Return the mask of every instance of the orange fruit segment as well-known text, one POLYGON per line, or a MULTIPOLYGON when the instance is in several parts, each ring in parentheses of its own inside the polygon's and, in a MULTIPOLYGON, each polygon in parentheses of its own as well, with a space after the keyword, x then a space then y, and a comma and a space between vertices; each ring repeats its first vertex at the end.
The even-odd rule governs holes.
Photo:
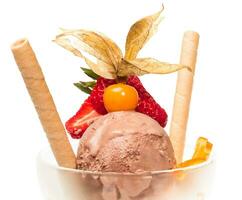
POLYGON ((192 159, 185 161, 177 165, 178 168, 181 168, 191 166, 198 164, 199 164, 208 160, 209 156, 210 155, 212 150, 213 144, 208 141, 209 140, 203 137, 199 137, 201 138, 198 138, 195 149, 192 159))
POLYGON ((195 151, 192 158, 195 159, 202 159, 206 160, 208 159, 213 147, 212 143, 209 142, 208 139, 204 138, 205 137, 200 137, 197 141, 195 151))
POLYGON ((198 159, 191 159, 183 162, 177 165, 178 168, 182 168, 192 166, 198 164, 199 164, 205 161, 204 159, 200 159, 196 158, 198 159))

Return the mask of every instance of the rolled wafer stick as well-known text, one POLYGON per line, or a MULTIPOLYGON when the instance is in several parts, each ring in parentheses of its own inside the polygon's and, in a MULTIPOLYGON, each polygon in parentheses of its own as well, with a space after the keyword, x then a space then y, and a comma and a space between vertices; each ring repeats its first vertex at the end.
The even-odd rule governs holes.
POLYGON ((61 121, 55 105, 44 78, 41 68, 33 51, 27 39, 21 39, 14 43, 11 47, 15 60, 18 66, 23 78, 34 105, 38 114, 44 130, 45 131, 52 150, 58 164, 63 167, 72 168, 76 168, 76 162, 75 155, 70 144, 68 139, 63 125, 61 121))
POLYGON ((197 55, 197 51, 199 40, 199 34, 195 32, 189 31, 185 33, 183 39, 180 58, 180 64, 191 67, 191 71, 184 69, 179 71, 178 74, 176 89, 174 101, 172 118, 171 122, 170 131, 170 138, 174 148, 176 158, 178 163, 182 162, 184 150, 186 135, 186 129, 188 120, 190 103, 192 91, 196 60, 197 55))

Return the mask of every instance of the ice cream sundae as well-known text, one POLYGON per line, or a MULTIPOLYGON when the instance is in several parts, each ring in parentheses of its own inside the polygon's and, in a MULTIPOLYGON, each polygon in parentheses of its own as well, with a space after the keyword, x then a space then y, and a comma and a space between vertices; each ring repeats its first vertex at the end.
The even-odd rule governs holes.
MULTIPOLYGON (((137 56, 139 52, 155 33, 162 18, 163 7, 159 12, 141 19, 132 25, 127 36, 124 55, 115 42, 105 35, 99 32, 81 29, 70 30, 61 28, 61 33, 56 36, 54 42, 84 60, 87 66, 80 69, 91 79, 87 81, 80 81, 73 84, 83 92, 87 93, 87 97, 80 104, 79 110, 68 119, 64 126, 61 121, 39 65, 35 55, 27 39, 20 40, 12 45, 13 53, 42 124, 57 162, 61 167, 73 169, 77 171, 95 173, 106 173, 129 174, 152 173, 158 171, 165 171, 181 169, 206 162, 212 150, 212 145, 204 136, 198 139, 194 154, 190 160, 183 160, 183 155, 185 143, 185 139, 196 59, 199 36, 196 32, 187 31, 184 35, 180 63, 172 64, 149 57, 142 58, 137 56), (168 134, 165 128, 168 122, 168 114, 159 104, 163 99, 158 100, 147 91, 139 77, 148 74, 164 74, 178 72, 177 84, 173 112, 171 119, 171 128, 168 134), (69 142, 66 132, 74 139, 79 140, 79 147, 74 151, 69 142)), ((118 178, 110 180, 101 177, 89 182, 89 188, 95 182, 93 188, 99 188, 103 186, 102 195, 97 192, 89 199, 159 199, 157 195, 157 189, 150 179, 133 182, 139 189, 129 189, 134 187, 131 180, 122 179, 122 181, 118 178)), ((169 185, 171 180, 163 183, 169 185)))

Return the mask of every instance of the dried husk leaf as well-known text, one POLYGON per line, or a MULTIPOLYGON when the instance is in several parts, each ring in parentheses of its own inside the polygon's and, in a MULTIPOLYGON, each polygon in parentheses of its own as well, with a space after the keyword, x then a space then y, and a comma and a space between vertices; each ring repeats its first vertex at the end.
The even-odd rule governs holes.
POLYGON ((148 41, 157 31, 158 26, 162 18, 161 14, 164 9, 162 5, 162 9, 158 12, 150 16, 143 18, 132 25, 127 36, 126 42, 125 53, 125 59, 128 60, 132 60, 136 58, 139 52, 148 41))
POLYGON ((174 72, 184 68, 190 68, 185 66, 177 64, 173 64, 162 62, 152 58, 143 58, 135 59, 142 48, 155 33, 162 18, 161 14, 164 8, 163 5, 161 10, 155 14, 144 18, 138 21, 131 27, 126 40, 125 56, 124 59, 120 48, 114 42, 103 34, 92 31, 82 30, 70 30, 62 29, 62 33, 56 37, 55 42, 64 48, 70 51, 75 55, 82 58, 86 63, 97 75, 110 79, 114 79, 131 75, 158 74, 165 74, 174 72), (96 58, 96 63, 83 54, 84 52, 96 58))
MULTIPOLYGON (((113 77, 117 78, 117 73, 118 69, 114 71, 111 67, 109 67, 111 66, 106 63, 100 60, 97 60, 97 65, 101 68, 107 69, 108 72, 113 73, 113 77)), ((121 61, 119 64, 119 66, 122 61, 122 58, 121 61)))
POLYGON ((119 63, 120 62, 122 57, 123 57, 122 52, 118 46, 117 47, 116 43, 106 36, 104 34, 92 31, 84 30, 81 29, 77 30, 68 30, 62 29, 63 33, 58 36, 66 36, 70 37, 70 36, 74 37, 78 40, 78 44, 82 50, 92 55, 106 63, 113 65, 117 68, 119 63))
MULTIPOLYGON (((116 68, 109 57, 107 51, 111 54, 107 49, 107 45, 104 47, 102 47, 102 43, 98 45, 98 41, 96 43, 98 47, 96 49, 94 45, 95 41, 90 39, 92 39, 92 37, 87 37, 88 42, 86 43, 90 44, 90 46, 85 43, 85 37, 84 35, 82 39, 79 39, 79 37, 80 36, 68 34, 70 33, 68 32, 58 35, 54 41, 55 42, 67 50, 71 52, 75 55, 82 58, 91 69, 97 74, 103 77, 110 79, 115 79, 116 77, 116 68), (81 50, 90 54, 95 57, 96 57, 97 60, 102 60, 103 64, 104 65, 100 66, 95 63, 82 54, 81 50), (71 39, 72 35, 76 40, 72 41, 71 39)), ((117 58, 117 54, 115 54, 115 58, 117 58)), ((99 37, 99 43, 101 39, 99 37)), ((107 43, 111 43, 110 41, 107 43)))
POLYGON ((184 68, 188 68, 190 71, 190 68, 186 66, 178 64, 172 64, 164 62, 162 62, 152 58, 139 58, 134 60, 128 61, 123 59, 121 64, 117 75, 121 77, 132 75, 136 75, 140 76, 146 74, 166 74, 174 72, 180 70, 184 68))

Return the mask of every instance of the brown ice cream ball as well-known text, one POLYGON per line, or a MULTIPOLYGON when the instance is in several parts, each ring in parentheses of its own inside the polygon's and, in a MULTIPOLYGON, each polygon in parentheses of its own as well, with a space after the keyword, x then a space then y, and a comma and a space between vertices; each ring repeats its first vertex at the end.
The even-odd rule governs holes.
POLYGON ((120 112, 112 112, 102 117, 93 123, 86 131, 81 139, 78 151, 77 162, 78 169, 94 171, 111 172, 129 172, 134 173, 136 172, 161 170, 174 168, 176 164, 174 153, 169 137, 159 123, 148 116, 141 113, 129 111, 122 111, 120 112))

